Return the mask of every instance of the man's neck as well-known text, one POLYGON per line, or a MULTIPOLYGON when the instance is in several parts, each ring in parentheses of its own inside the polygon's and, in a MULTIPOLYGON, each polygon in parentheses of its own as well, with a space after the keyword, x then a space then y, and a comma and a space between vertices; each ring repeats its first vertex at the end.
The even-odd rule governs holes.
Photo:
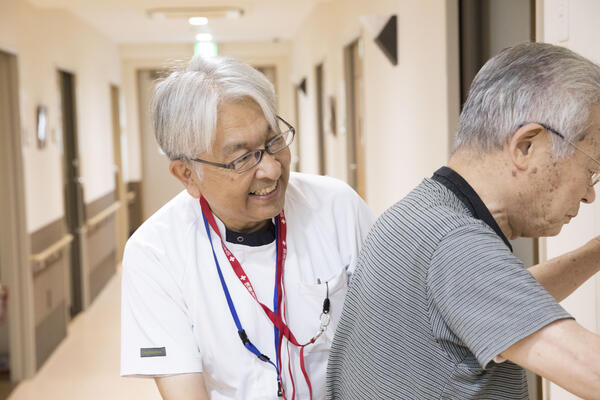
POLYGON ((504 197, 503 186, 498 184, 507 168, 502 161, 501 156, 498 152, 494 152, 484 155, 478 154, 474 151, 470 150, 459 150, 450 159, 447 166, 461 175, 479 196, 493 217, 505 236, 509 239, 514 239, 515 235, 509 223, 508 204, 504 197))

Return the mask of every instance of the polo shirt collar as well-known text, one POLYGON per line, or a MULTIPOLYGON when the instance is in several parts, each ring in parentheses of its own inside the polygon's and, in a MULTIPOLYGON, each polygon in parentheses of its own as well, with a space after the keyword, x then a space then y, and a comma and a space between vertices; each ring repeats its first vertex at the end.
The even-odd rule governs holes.
POLYGON ((474 217, 486 223, 503 241, 512 253, 513 249, 509 241, 503 233, 488 209, 484 203, 475 191, 463 177, 450 168, 444 166, 439 169, 433 174, 432 179, 440 183, 453 192, 470 211, 474 217))

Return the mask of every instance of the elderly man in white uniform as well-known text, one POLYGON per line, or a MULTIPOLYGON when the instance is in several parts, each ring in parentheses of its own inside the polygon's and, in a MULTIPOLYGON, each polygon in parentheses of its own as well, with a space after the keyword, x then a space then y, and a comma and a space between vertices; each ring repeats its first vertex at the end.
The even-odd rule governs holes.
POLYGON ((331 178, 290 172, 290 146, 295 134, 294 128, 276 114, 274 88, 263 75, 249 66, 232 59, 194 57, 186 69, 173 73, 157 85, 153 109, 156 138, 161 148, 171 160, 170 171, 187 188, 152 216, 136 231, 127 244, 123 261, 121 375, 153 377, 164 399, 323 399, 327 358, 346 292, 348 279, 361 244, 374 219, 366 205, 348 185, 331 178))

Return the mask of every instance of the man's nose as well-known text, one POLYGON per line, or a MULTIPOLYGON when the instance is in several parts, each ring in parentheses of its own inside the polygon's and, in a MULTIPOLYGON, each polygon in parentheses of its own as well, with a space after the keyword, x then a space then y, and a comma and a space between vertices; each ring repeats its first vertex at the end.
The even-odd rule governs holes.
POLYGON ((581 201, 584 203, 588 204, 592 203, 595 199, 595 191, 594 186, 588 186, 588 189, 585 194, 581 201))
POLYGON ((265 151, 257 169, 256 176, 258 178, 265 178, 269 179, 276 180, 280 177, 281 173, 281 164, 279 160, 274 156, 265 151))

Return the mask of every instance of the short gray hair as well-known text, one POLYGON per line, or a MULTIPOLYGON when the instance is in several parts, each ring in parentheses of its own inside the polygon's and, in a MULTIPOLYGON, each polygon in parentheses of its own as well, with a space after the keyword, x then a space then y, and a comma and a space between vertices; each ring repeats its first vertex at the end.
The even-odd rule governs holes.
POLYGON ((263 74, 250 66, 235 59, 227 57, 214 57, 206 58, 196 54, 191 60, 185 69, 175 71, 156 84, 152 105, 154 130, 156 139, 163 152, 172 160, 193 158, 210 149, 215 137, 219 106, 226 103, 247 100, 253 100, 261 107, 266 119, 274 127, 276 123, 276 100, 273 86, 263 74))
MULTIPOLYGON (((592 106, 600 102, 600 66, 566 48, 543 43, 523 43, 502 51, 487 62, 478 73, 473 81, 467 100, 461 113, 455 148, 470 147, 485 152, 503 147, 521 124, 532 122, 544 123, 560 132, 572 142, 582 139, 587 129, 592 106)), ((558 158, 566 157, 573 151, 572 147, 555 135, 552 135, 553 155, 558 158)))

